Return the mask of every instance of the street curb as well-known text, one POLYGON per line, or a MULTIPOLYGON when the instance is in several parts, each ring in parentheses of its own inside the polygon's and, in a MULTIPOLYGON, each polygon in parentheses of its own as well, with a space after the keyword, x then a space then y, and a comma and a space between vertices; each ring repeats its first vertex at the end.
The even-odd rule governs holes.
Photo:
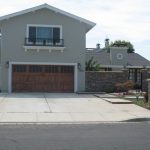
POLYGON ((150 123, 150 121, 139 121, 141 122, 133 121, 129 122, 131 121, 102 121, 100 122, 38 122, 40 123, 32 122, 1 122, 0 125, 65 125, 63 124, 70 125, 88 125, 92 124, 90 125, 99 124, 127 124, 142 123, 150 123))

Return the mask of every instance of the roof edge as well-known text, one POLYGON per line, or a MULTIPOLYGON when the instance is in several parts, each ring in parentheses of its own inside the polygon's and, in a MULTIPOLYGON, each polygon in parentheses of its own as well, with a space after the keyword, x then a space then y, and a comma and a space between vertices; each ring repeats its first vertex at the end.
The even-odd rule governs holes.
POLYGON ((11 14, 5 15, 0 17, 0 21, 2 21, 6 19, 13 18, 13 17, 28 13, 34 11, 44 8, 47 8, 48 9, 56 12, 67 16, 74 19, 78 20, 91 26, 92 29, 93 27, 97 24, 93 22, 86 19, 82 18, 70 13, 65 11, 49 5, 46 3, 41 5, 40 5, 27 9, 16 12, 11 14))

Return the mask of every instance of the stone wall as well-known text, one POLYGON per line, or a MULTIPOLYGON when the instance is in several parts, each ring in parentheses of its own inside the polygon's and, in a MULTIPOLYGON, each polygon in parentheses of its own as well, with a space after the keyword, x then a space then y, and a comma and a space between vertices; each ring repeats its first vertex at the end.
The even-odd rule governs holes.
POLYGON ((112 92, 115 88, 115 84, 118 83, 122 83, 128 80, 128 71, 126 70, 122 70, 124 71, 108 71, 92 72, 86 72, 85 75, 86 79, 85 77, 86 84, 85 82, 86 86, 86 91, 96 92, 100 91, 101 92, 112 92))
MULTIPOLYGON (((86 87, 86 91, 95 91, 108 92, 106 91, 110 92, 114 90, 115 86, 116 83, 120 83, 124 82, 128 80, 128 70, 125 70, 121 71, 108 71, 92 72, 86 72, 85 75, 86 87)), ((150 79, 150 70, 144 69, 142 71, 142 90, 144 91, 148 91, 148 84, 147 79, 150 79)))

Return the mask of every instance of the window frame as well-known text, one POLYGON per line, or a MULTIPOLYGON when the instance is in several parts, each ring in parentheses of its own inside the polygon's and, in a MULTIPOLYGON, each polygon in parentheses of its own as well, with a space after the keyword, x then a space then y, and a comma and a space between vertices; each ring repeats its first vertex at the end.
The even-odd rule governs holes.
POLYGON ((59 28, 60 28, 60 39, 62 39, 62 25, 51 25, 37 24, 27 24, 26 33, 26 37, 29 38, 29 27, 47 27, 56 28, 54 27, 59 28))

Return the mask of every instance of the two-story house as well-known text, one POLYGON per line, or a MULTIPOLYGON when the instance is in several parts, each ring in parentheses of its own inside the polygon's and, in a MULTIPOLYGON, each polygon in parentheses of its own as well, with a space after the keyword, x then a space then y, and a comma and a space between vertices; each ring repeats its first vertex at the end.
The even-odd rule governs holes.
POLYGON ((45 4, 32 8, 8 15, 0 17, 1 46, 0 57, 0 88, 2 91, 15 92, 70 92, 85 91, 85 59, 86 47, 85 49, 86 41, 86 33, 94 27, 95 23, 56 8, 51 6, 47 4, 45 4))

